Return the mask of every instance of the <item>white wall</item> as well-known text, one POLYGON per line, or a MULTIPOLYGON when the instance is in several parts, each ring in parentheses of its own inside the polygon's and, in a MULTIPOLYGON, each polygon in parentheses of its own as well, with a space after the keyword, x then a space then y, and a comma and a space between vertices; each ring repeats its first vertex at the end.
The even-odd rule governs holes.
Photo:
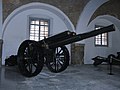
POLYGON ((66 25, 63 20, 54 13, 53 13, 48 10, 40 9, 41 8, 35 9, 36 8, 32 9, 30 7, 30 9, 23 11, 13 17, 9 22, 9 23, 5 28, 3 38, 4 41, 3 46, 2 64, 4 65, 5 61, 4 63, 5 58, 11 55, 16 55, 17 53, 18 48, 21 42, 24 40, 29 38, 28 35, 29 30, 28 26, 29 27, 28 23, 29 23, 28 19, 30 15, 30 17, 32 16, 36 17, 34 16, 40 17, 49 18, 51 22, 51 28, 50 35, 53 35, 66 30, 68 29, 66 25))
MULTIPOLYGON (((120 31, 116 26, 116 31, 112 33, 112 53, 115 54, 118 52, 120 52, 120 31)), ((120 23, 119 22, 119 24, 120 24, 120 23)))
MULTIPOLYGON (((94 42, 94 37, 90 38, 85 40, 85 50, 84 63, 87 64, 92 64, 93 62, 91 59, 96 56, 101 56, 106 57, 110 54, 115 54, 116 56, 116 53, 120 51, 119 47, 120 49, 120 41, 119 36, 120 38, 120 32, 117 27, 115 29, 117 30, 113 32, 111 32, 107 35, 109 35, 108 39, 109 41, 109 46, 107 47, 95 47, 94 42)), ((88 26, 87 30, 89 31, 90 30, 94 30, 95 25, 106 26, 107 26, 113 23, 115 26, 114 22, 111 22, 105 19, 101 19, 97 18, 96 19, 92 21, 92 23, 88 26)))

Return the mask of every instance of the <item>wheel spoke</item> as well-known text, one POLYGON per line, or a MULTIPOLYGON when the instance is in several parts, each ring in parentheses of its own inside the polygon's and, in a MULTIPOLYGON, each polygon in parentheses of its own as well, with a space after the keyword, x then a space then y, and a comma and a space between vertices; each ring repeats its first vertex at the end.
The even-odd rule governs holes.
POLYGON ((55 62, 54 66, 55 64, 55 71, 56 69, 56 59, 54 59, 54 64, 55 62))
POLYGON ((60 70, 59 69, 59 65, 57 61, 56 67, 56 71, 60 70))
POLYGON ((36 69, 37 67, 37 63, 33 63, 33 65, 36 69))
POLYGON ((32 72, 32 64, 29 64, 28 69, 30 70, 28 70, 31 74, 32 72))
POLYGON ((60 60, 58 60, 58 62, 61 66, 62 67, 64 62, 60 60))
POLYGON ((64 53, 63 52, 62 48, 57 48, 56 55, 60 55, 64 53), (59 51, 59 49, 60 49, 60 50, 59 51))
POLYGON ((63 50, 61 48, 58 53, 59 53, 63 50))
POLYGON ((52 66, 56 64, 54 62, 50 62, 50 66, 52 67, 54 67, 52 66))

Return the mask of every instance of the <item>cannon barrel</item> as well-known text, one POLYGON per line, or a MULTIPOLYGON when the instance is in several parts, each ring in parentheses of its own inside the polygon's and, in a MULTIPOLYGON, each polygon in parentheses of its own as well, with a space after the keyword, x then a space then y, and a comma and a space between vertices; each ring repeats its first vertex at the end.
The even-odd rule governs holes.
POLYGON ((101 29, 91 31, 86 33, 75 35, 71 37, 58 42, 53 43, 49 44, 49 47, 52 48, 61 46, 69 44, 74 42, 81 41, 81 40, 89 38, 100 34, 108 32, 115 31, 115 28, 113 24, 111 25, 110 25, 106 27, 100 28, 101 29))
POLYGON ((55 35, 48 38, 42 39, 44 40, 38 41, 41 43, 42 42, 48 44, 49 44, 61 41, 65 39, 67 39, 77 34, 74 32, 72 32, 68 30, 69 31, 65 31, 61 33, 55 35))

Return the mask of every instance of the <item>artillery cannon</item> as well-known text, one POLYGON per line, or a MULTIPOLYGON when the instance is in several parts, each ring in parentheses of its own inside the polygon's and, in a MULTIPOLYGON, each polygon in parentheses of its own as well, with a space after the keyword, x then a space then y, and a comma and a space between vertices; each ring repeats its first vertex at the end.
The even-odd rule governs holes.
POLYGON ((30 77, 38 75, 41 71, 44 65, 45 64, 51 72, 55 72, 56 73, 60 72, 64 70, 68 67, 69 63, 69 52, 65 45, 75 42, 80 41, 84 39, 92 37, 97 35, 100 34, 107 32, 115 31, 114 25, 111 25, 100 29, 91 31, 86 33, 76 35, 76 33, 74 32, 66 31, 61 33, 39 41, 26 40, 22 42, 18 50, 17 59, 18 66, 21 73, 23 75, 27 77, 30 77))

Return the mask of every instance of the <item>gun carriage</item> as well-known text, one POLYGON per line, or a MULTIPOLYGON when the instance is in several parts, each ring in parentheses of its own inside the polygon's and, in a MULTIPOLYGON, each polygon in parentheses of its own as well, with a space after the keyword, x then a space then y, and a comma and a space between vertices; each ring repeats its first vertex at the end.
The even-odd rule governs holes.
POLYGON ((63 32, 45 39, 38 41, 26 40, 22 42, 18 50, 17 57, 17 61, 19 69, 22 75, 27 76, 25 77, 30 77, 38 75, 41 71, 45 63, 46 65, 50 71, 56 73, 60 72, 64 70, 68 67, 69 63, 69 52, 65 45, 85 39, 107 32, 110 32, 115 30, 114 25, 110 25, 110 26, 105 27, 98 30, 94 30, 86 33, 76 35, 76 33, 75 32, 67 31, 63 32))

